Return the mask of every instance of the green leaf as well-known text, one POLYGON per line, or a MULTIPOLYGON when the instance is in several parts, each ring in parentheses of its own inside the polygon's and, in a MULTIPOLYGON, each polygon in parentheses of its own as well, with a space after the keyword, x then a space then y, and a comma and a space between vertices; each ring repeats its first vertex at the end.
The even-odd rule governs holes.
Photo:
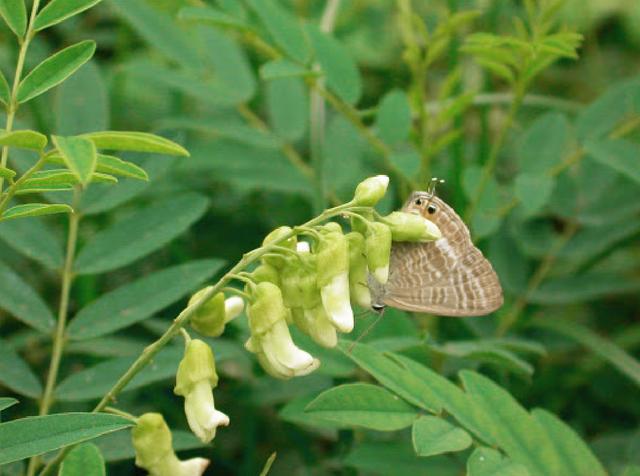
MULTIPOLYGON (((149 179, 148 174, 139 166, 131 162, 125 161, 117 157, 103 154, 98 154, 97 157, 96 170, 99 174, 94 174, 92 177, 92 181, 99 181, 104 177, 100 174, 108 174, 132 178, 139 180, 148 181, 149 179)), ((53 155, 47 158, 47 162, 63 165, 65 164, 63 156, 53 155)))
POLYGON ((103 131, 85 134, 82 136, 92 141, 98 149, 144 152, 181 156, 189 156, 188 151, 178 144, 168 139, 150 133, 123 131, 103 131))
POLYGON ((38 455, 67 446, 89 440, 98 436, 132 426, 132 422, 119 416, 106 414, 76 413, 62 413, 53 415, 29 417, 0 424, 0 465, 38 455))
POLYGON ((66 165, 77 178, 84 187, 89 183, 96 167, 97 157, 96 147, 91 141, 81 137, 66 137, 52 136, 52 140, 58 150, 62 156, 66 165))
POLYGON ((84 65, 72 76, 60 85, 55 96, 54 109, 54 114, 56 121, 55 131, 57 135, 68 136, 108 129, 110 109, 109 95, 104 74, 96 60, 91 60, 84 65))
POLYGON ((484 447, 477 447, 467 461, 467 476, 529 476, 530 474, 523 465, 513 462, 499 453, 499 452, 493 449, 484 447))
POLYGON ((266 462, 259 476, 267 476, 269 473, 273 464, 276 460, 277 454, 276 452, 273 452, 269 457, 266 462))
POLYGON ((47 137, 39 132, 28 130, 18 130, 20 131, 4 132, 0 133, 0 146, 14 147, 39 151, 44 149, 47 144, 47 137))
POLYGON ((545 430, 559 454, 562 467, 559 474, 572 474, 577 475, 588 474, 591 476, 606 476, 607 474, 602 465, 597 459, 588 446, 570 427, 560 420, 554 415, 542 409, 534 409, 531 414, 545 430))
POLYGON ((291 77, 287 78, 275 79, 266 84, 266 96, 267 112, 269 117, 269 121, 276 133, 281 137, 291 141, 299 140, 303 137, 307 129, 309 113, 308 94, 307 89, 302 81, 297 78, 291 77))
POLYGON ((0 355, 0 383, 7 388, 18 394, 35 399, 40 397, 43 390, 40 382, 26 362, 10 347, 8 343, 0 339, 1 348, 0 355))
POLYGON ((383 385, 414 405, 434 413, 441 413, 443 402, 433 392, 430 385, 410 372, 404 367, 369 345, 361 343, 341 345, 341 350, 359 366, 370 374, 383 385))
POLYGON ((356 64, 349 52, 342 44, 331 35, 323 32, 313 25, 309 25, 307 30, 315 52, 316 58, 320 65, 326 77, 328 87, 347 103, 354 104, 360 99, 362 92, 362 87, 360 75, 356 64))
POLYGON ((131 263, 165 245, 184 232, 206 212, 209 203, 206 197, 196 194, 186 194, 154 204, 134 213, 95 235, 81 250, 77 257, 75 269, 80 274, 95 274, 113 270, 131 263))
POLYGON ((640 154, 640 145, 632 142, 621 139, 615 140, 588 141, 585 145, 586 150, 589 155, 600 164, 607 166, 631 179, 636 183, 640 183, 640 168, 638 162, 638 158, 640 154))
POLYGON ((414 422, 412 429, 412 439, 414 448, 418 456, 432 456, 444 453, 461 451, 469 447, 472 443, 472 438, 467 432, 460 428, 455 426, 443 419, 437 417, 427 416, 423 416, 414 422))
POLYGON ((511 459, 524 465, 532 475, 562 474, 558 471, 559 461, 557 452, 549 440, 543 427, 505 390, 497 385, 487 378, 471 371, 461 371, 460 376, 466 390, 474 402, 491 422, 491 431, 495 440, 511 459))
POLYGON ((0 101, 7 107, 11 102, 11 96, 10 87, 3 73, 0 70, 0 101))
POLYGON ((297 18, 293 16, 291 12, 284 8, 276 0, 248 0, 248 4, 256 13, 266 28, 278 47, 284 51, 289 57, 299 62, 304 63, 308 60, 310 53, 306 37, 300 23, 297 18))
POLYGON ((70 324, 68 328, 69 337, 77 340, 101 336, 129 326, 151 316, 191 292, 195 291, 197 287, 221 269, 223 262, 216 260, 201 260, 169 268, 151 274, 103 295, 81 310, 70 324))
POLYGON ((611 295, 631 294, 640 290, 640 279, 632 277, 622 279, 618 276, 613 274, 592 272, 578 275, 549 279, 539 286, 537 290, 533 292, 529 299, 531 303, 546 304, 572 304, 589 301, 611 295))
POLYGON ((0 289, 0 307, 24 323, 44 333, 49 333, 54 327, 54 318, 44 302, 32 288, 17 274, 4 264, 0 262, 0 281, 3 285, 0 289))
MULTIPOLYGON (((478 202, 471 226, 476 239, 490 235, 497 231, 503 219, 498 212, 504 206, 505 200, 501 197, 499 187, 494 177, 490 177, 487 181, 483 191, 478 202)), ((467 197, 472 200, 475 199, 478 188, 482 175, 482 168, 478 166, 469 166, 464 169, 462 179, 463 188, 467 197)))
POLYGON ((15 405, 19 403, 18 399, 6 397, 0 397, 0 411, 2 411, 15 405))
POLYGON ((551 196, 555 183, 554 178, 546 174, 522 173, 516 177, 514 184, 514 192, 515 196, 519 201, 519 207, 523 212, 523 216, 530 216, 535 214, 541 210, 548 202, 551 196))
POLYGON ((18 218, 40 216, 63 213, 71 213, 74 211, 68 205, 58 204, 50 204, 32 203, 30 204, 18 205, 8 209, 0 215, 0 221, 3 221, 18 218))
POLYGON ((87 40, 75 44, 60 51, 46 59, 32 70, 21 82, 18 89, 17 98, 18 102, 24 103, 40 95, 59 84, 69 77, 92 57, 96 48, 95 41, 87 40))
POLYGON ((43 265, 49 269, 58 269, 62 268, 64 257, 62 250, 62 244, 57 236, 41 220, 33 218, 29 220, 13 220, 6 222, 0 223, 0 238, 15 250, 21 253, 25 256, 43 265))
POLYGON ((178 15, 178 19, 191 22, 198 22, 211 25, 242 30, 246 30, 250 29, 249 24, 242 19, 228 14, 220 10, 208 6, 202 7, 192 7, 188 6, 180 9, 178 15))
POLYGON ((539 174, 548 173, 552 168, 560 163, 566 154, 571 132, 569 123, 565 115, 555 112, 540 115, 525 131, 519 141, 519 145, 517 150, 520 170, 525 173, 539 174))
POLYGON ((543 328, 562 335, 576 341, 612 365, 637 385, 640 386, 640 362, 613 342, 598 335, 587 328, 575 322, 554 320, 536 320, 532 323, 537 327, 543 328))
POLYGON ((393 431, 408 427, 415 421, 418 415, 414 408, 384 388, 368 384, 358 383, 338 386, 323 392, 306 407, 306 411, 329 421, 334 421, 341 427, 359 426, 380 431, 393 431))
POLYGON ((259 72, 261 78, 266 81, 285 78, 296 77, 303 77, 316 76, 317 73, 308 69, 301 65, 292 61, 285 59, 278 59, 266 63, 261 66, 259 72))
POLYGON ((159 8, 155 8, 143 0, 112 0, 111 4, 115 6, 116 12, 137 31, 140 36, 157 50, 178 64, 196 70, 200 70, 202 66, 201 60, 197 54, 189 33, 179 28, 173 18, 159 8))
MULTIPOLYGON (((57 385, 55 392, 56 399, 71 402, 85 401, 99 399, 109 390, 134 362, 137 356, 110 359, 71 375, 57 385)), ((129 382, 125 388, 124 392, 147 387, 153 383, 170 379, 175 379, 175 375, 178 365, 184 354, 184 346, 178 345, 166 346, 155 356, 151 363, 147 366, 129 382)), ((229 351, 229 346, 216 345, 218 341, 217 339, 212 346, 217 363, 226 360, 232 355, 229 351)))
POLYGON ((411 110, 408 98, 404 91, 395 89, 390 91, 383 97, 378 106, 375 125, 379 136, 383 141, 389 144, 396 144, 407 140, 410 132, 412 123, 411 110))
POLYGON ((51 0, 37 15, 33 28, 37 31, 47 28, 63 21, 70 17, 80 13, 96 5, 101 0, 51 0))
POLYGON ((95 444, 89 443, 85 443, 72 449, 62 462, 59 471, 58 476, 105 476, 105 461, 99 449, 95 444))
POLYGON ((27 25, 27 15, 24 0, 0 0, 0 13, 9 27, 19 38, 23 38, 27 25))

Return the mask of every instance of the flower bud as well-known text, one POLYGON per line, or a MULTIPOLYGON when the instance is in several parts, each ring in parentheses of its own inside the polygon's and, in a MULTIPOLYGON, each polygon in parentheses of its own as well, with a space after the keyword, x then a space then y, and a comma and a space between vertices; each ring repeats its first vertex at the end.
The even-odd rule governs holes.
POLYGON ((326 285, 321 288, 321 297, 323 306, 330 321, 338 331, 346 333, 351 332, 354 326, 354 317, 350 302, 348 273, 344 272, 333 277, 326 285))
POLYGON ((360 233, 352 232, 346 235, 347 241, 349 245, 349 287, 351 300, 357 305, 366 309, 371 309, 371 297, 369 289, 367 285, 367 262, 365 252, 365 239, 360 233))
POLYGON ((262 335, 269 331, 274 324, 279 321, 286 321, 288 312, 284 304, 282 293, 279 287, 269 282, 263 282, 257 284, 253 293, 254 302, 249 305, 248 312, 249 324, 252 335, 262 335))
POLYGON ((388 279, 389 266, 392 238, 391 231, 387 225, 379 222, 375 222, 370 225, 365 241, 365 247, 369 271, 370 271, 378 282, 382 284, 386 283, 388 279))
MULTIPOLYGON (((218 293, 210 299, 196 311, 190 320, 191 327, 201 334, 213 337, 217 337, 223 333, 225 325, 225 317, 224 294, 218 293)), ((188 305, 192 306, 212 287, 207 287, 194 294, 190 299, 188 305)))
POLYGON ((375 206, 382 198, 385 194, 389 183, 389 177, 385 175, 380 175, 368 178, 361 182, 356 188, 353 201, 357 206, 375 206))
POLYGON ((345 237, 341 231, 334 231, 332 230, 321 234, 318 244, 317 257, 317 274, 318 286, 321 288, 331 282, 335 276, 348 272, 349 266, 349 259, 348 244, 345 237))
POLYGON ((391 230, 393 241, 399 241, 422 242, 435 241, 443 236, 436 224, 418 214, 402 212, 394 212, 383 218, 384 223, 388 225, 391 230))
POLYGON ((280 281, 279 272, 276 268, 268 264, 262 264, 256 268, 251 274, 252 279, 256 283, 267 281, 279 286, 280 281))
POLYGON ((136 455, 135 464, 148 471, 151 476, 201 476, 209 464, 209 460, 202 458, 194 458, 181 462, 174 453, 172 445, 172 435, 162 415, 158 413, 146 413, 137 419, 136 425, 132 430, 132 441, 136 455))
POLYGON ((294 322, 299 329, 312 338, 315 342, 324 347, 331 348, 337 346, 337 335, 336 328, 329 319, 323 307, 320 303, 318 306, 310 309, 296 309, 293 313, 294 322))
POLYGON ((211 349, 204 341, 194 339, 189 341, 186 347, 184 356, 179 365, 176 377, 176 385, 174 389, 175 394, 185 397, 185 412, 190 427, 193 432, 201 441, 208 443, 214 438, 218 426, 226 426, 230 423, 228 416, 215 409, 212 388, 217 386, 218 378, 215 367, 215 359, 211 349))
MULTIPOLYGON (((281 239, 286 235, 292 232, 291 228, 287 226, 281 226, 269 233, 264 239, 262 244, 265 246, 273 243, 281 239)), ((262 259, 263 263, 266 263, 278 269, 284 266, 286 261, 286 256, 264 256, 262 259)), ((277 244, 280 246, 294 250, 296 249, 297 238, 293 236, 277 244)))
POLYGON ((301 241, 296 244, 296 251, 301 254, 310 253, 311 249, 310 248, 310 244, 306 241, 301 241))

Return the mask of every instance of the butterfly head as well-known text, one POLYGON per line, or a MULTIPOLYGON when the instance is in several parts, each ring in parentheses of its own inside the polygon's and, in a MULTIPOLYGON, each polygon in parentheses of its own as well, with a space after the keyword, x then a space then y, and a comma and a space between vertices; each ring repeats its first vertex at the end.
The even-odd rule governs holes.
POLYGON ((433 220, 437 215, 441 208, 440 204, 441 202, 435 195, 437 185, 445 182, 444 180, 433 177, 427 187, 427 191, 419 191, 413 192, 403 207, 403 211, 411 213, 417 213, 430 220, 433 220))

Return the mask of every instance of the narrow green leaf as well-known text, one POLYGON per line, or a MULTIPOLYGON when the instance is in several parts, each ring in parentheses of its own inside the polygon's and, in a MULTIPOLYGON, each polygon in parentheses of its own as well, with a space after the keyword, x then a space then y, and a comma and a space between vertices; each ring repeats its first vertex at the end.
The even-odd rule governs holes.
POLYGON ((95 444, 89 443, 85 443, 74 448, 64 459, 59 470, 58 476, 105 476, 105 461, 99 449, 95 444))
MULTIPOLYGON (((148 181, 149 177, 145 170, 139 166, 131 162, 123 160, 117 157, 103 154, 97 154, 96 173, 92 177, 92 181, 99 181, 104 178, 104 174, 108 174, 137 179, 138 180, 148 181)), ((61 165, 65 164, 63 157, 59 155, 52 155, 47 158, 48 162, 61 165)))
POLYGON ((87 40, 75 44, 60 51, 46 59, 32 70, 22 81, 18 89, 17 99, 20 103, 24 103, 36 97, 61 83, 71 75, 92 57, 96 48, 95 41, 87 40))
POLYGON ((0 383, 7 388, 18 394, 31 398, 39 398, 43 390, 40 382, 26 362, 10 347, 8 343, 0 339, 0 383))
POLYGON ((34 25, 35 30, 38 31, 47 28, 63 21, 70 17, 80 13, 92 7, 102 0, 51 0, 37 15, 34 25))
POLYGON ((18 187, 16 191, 16 195, 40 194, 44 193, 48 194, 58 192, 73 192, 73 186, 69 184, 57 184, 35 183, 24 183, 18 187))
POLYGON ((54 327, 54 318, 44 302, 32 288, 17 274, 7 266, 0 262, 0 281, 3 285, 0 289, 0 307, 19 320, 44 333, 49 333, 54 327))
POLYGON ((492 423, 491 430, 496 441, 512 460, 523 464, 532 475, 562 474, 558 471, 560 465, 556 449, 549 440, 543 427, 505 390, 497 385, 487 378, 471 371, 461 371, 460 376, 466 390, 474 402, 489 419, 492 423))
POLYGON ((279 136, 291 141, 300 139, 306 133, 309 114, 308 91, 303 82, 297 78, 290 77, 286 78, 275 79, 266 84, 266 93, 267 112, 269 117, 269 121, 275 131, 279 136))
POLYGON ((194 194, 187 194, 163 201, 138 211, 108 228, 96 234, 81 250, 76 261, 76 271, 81 274, 94 274, 109 271, 131 263, 163 246, 184 232, 204 214, 208 206, 208 199, 202 195, 194 194), (130 237, 137 237, 133 241, 130 237))
POLYGON ((96 169, 97 157, 96 147, 91 141, 81 137, 66 137, 52 136, 53 142, 63 158, 66 165, 78 179, 82 185, 86 186, 90 181, 96 169))
POLYGON ((7 107, 11 102, 11 96, 10 87, 3 73, 0 70, 0 101, 7 107))
POLYGON ((115 336, 105 336, 93 339, 69 342, 65 347, 65 352, 72 354, 88 355, 98 357, 125 357, 139 355, 143 350, 146 345, 144 341, 140 339, 131 337, 113 335, 115 336))
MULTIPOLYGON (((127 460, 131 460, 135 458, 135 451, 131 442, 131 431, 125 430, 104 435, 99 437, 92 441, 101 451, 104 458, 107 462, 111 462, 127 460)), ((192 432, 172 429, 172 439, 173 447, 176 452, 201 448, 208 446, 194 436, 192 432)))
POLYGON ((0 0, 0 13, 9 27, 19 38, 23 38, 26 30, 27 22, 27 15, 24 0, 0 0))
POLYGON ((525 173, 542 174, 547 173, 565 157, 570 140, 571 132, 569 122, 565 115, 555 112, 551 112, 542 115, 534 121, 524 132, 519 142, 519 146, 517 150, 520 170, 525 173))
POLYGON ((132 426, 132 422, 119 416, 106 414, 76 413, 64 413, 45 416, 29 417, 0 424, 0 465, 38 455, 70 445, 92 439, 98 436, 132 426))
POLYGON ((524 466, 514 462, 500 454, 499 452, 493 449, 484 447, 477 447, 467 461, 467 476, 530 476, 530 474, 524 466))
POLYGON ((220 270, 224 262, 217 260, 201 260, 169 268, 151 274, 103 295, 81 310, 69 325, 68 332, 70 338, 78 340, 101 336, 129 326, 151 316, 191 292, 195 291, 197 287, 220 270))
POLYGON ((240 18, 228 14, 220 10, 208 6, 200 7, 192 7, 188 6, 180 9, 178 15, 178 19, 190 22, 198 22, 211 25, 236 29, 243 30, 250 28, 247 22, 240 18))
POLYGON ((359 384, 347 384, 335 387, 324 392, 317 397, 306 407, 305 411, 328 420, 336 422, 340 427, 360 426, 380 431, 393 431, 408 427, 415 421, 418 415, 414 408, 384 388, 374 385, 358 383, 359 384))
POLYGON ((299 21, 291 12, 281 6, 277 1, 271 0, 249 0, 248 3, 258 16, 266 28, 278 47, 294 60, 304 63, 308 60, 310 53, 306 37, 299 21))
POLYGON ((460 428, 455 426, 441 418, 430 416, 423 416, 414 422, 412 429, 412 439, 414 448, 418 456, 432 456, 444 453, 461 451, 469 447, 472 443, 472 438, 467 432, 460 428))
POLYGON ((4 132, 0 132, 0 146, 4 146, 21 148, 39 151, 44 149, 48 141, 46 136, 38 132, 29 130, 18 130, 20 131, 4 132))
POLYGON ((590 301, 606 296, 636 293, 640 288, 640 279, 633 277, 621 279, 619 275, 592 272, 578 275, 550 279, 542 284, 530 297, 530 302, 544 304, 565 304, 590 301))
POLYGON ((62 244, 58 236, 44 223, 42 219, 32 219, 26 220, 16 220, 0 223, 0 239, 4 240, 11 247, 25 256, 43 265, 49 269, 58 269, 62 267, 64 256, 63 258, 62 244))
POLYGON ((18 399, 6 397, 0 397, 0 411, 2 411, 6 409, 19 403, 18 399))
POLYGON ((308 69, 301 65, 292 61, 285 59, 278 59, 266 63, 261 66, 259 72, 261 78, 266 81, 277 79, 293 77, 305 77, 318 75, 317 73, 308 69))
POLYGON ((640 146, 635 143, 621 139, 615 140, 588 141, 585 146, 587 153, 600 164, 607 166, 631 179, 636 183, 640 183, 640 167, 638 163, 638 158, 640 155, 640 146))
POLYGON ((267 476, 269 473, 273 464, 276 460, 277 454, 276 452, 273 452, 269 457, 266 462, 259 476, 267 476))
POLYGON ((524 216, 530 216, 535 214, 541 210, 548 202, 551 197, 555 183, 554 178, 546 174, 521 173, 516 178, 514 182, 514 193, 519 202, 519 208, 524 212, 524 216))
POLYGON ((189 156, 188 151, 178 144, 168 139, 150 133, 123 131, 104 131, 85 134, 84 137, 92 141, 98 149, 118 150, 155 153, 170 155, 185 156, 189 156))
POLYGON ((180 29, 172 17, 161 9, 153 6, 143 0, 112 0, 111 4, 116 7, 116 12, 126 21, 152 46, 170 59, 183 66, 199 71, 203 65, 192 44, 190 34, 180 29))
POLYGON ((443 403, 433 392, 429 383, 415 376, 404 367, 369 345, 363 343, 349 344, 341 345, 340 349, 360 367, 369 373, 384 386, 396 393, 412 404, 435 413, 441 413, 443 403))
POLYGON ((610 340, 604 338, 596 334, 587 328, 575 322, 555 320, 537 320, 532 323, 537 327, 552 331, 574 340, 586 347, 591 351, 612 365, 626 376, 637 385, 640 386, 640 362, 610 340))
POLYGON ((13 207, 5 211, 0 217, 0 221, 8 220, 18 218, 39 216, 63 213, 71 213, 74 211, 68 205, 58 204, 52 204, 30 203, 32 204, 18 205, 13 207))
POLYGON ((378 106, 375 124, 378 134, 383 141, 389 144, 394 144, 405 141, 408 137, 412 123, 411 110, 408 98, 404 91, 398 90, 391 90, 383 97, 378 106))
POLYGON ((532 412, 534 419, 538 421, 546 431, 547 435, 557 449, 562 466, 560 474, 600 476, 607 476, 606 471, 585 442, 567 425, 554 415, 543 409, 534 409, 532 412))
POLYGON ((314 25, 309 25, 307 30, 315 52, 316 57, 326 77, 328 87, 347 103, 354 104, 359 100, 362 93, 362 87, 360 75, 356 64, 349 52, 342 44, 331 35, 323 32, 314 25))

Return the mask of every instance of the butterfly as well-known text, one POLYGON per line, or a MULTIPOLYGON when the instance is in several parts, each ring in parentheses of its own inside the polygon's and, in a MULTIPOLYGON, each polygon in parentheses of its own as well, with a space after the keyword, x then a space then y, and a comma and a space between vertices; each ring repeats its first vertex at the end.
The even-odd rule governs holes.
POLYGON ((456 317, 486 315, 500 308, 503 303, 503 294, 499 280, 491 264, 472 242, 469 230, 458 214, 441 199, 435 196, 435 186, 433 180, 428 191, 413 192, 402 208, 403 212, 418 213, 438 226, 443 237, 433 242, 422 243, 394 242, 392 246, 388 282, 382 286, 369 276, 369 283, 372 299, 372 309, 379 314, 387 306, 409 311, 456 317))

